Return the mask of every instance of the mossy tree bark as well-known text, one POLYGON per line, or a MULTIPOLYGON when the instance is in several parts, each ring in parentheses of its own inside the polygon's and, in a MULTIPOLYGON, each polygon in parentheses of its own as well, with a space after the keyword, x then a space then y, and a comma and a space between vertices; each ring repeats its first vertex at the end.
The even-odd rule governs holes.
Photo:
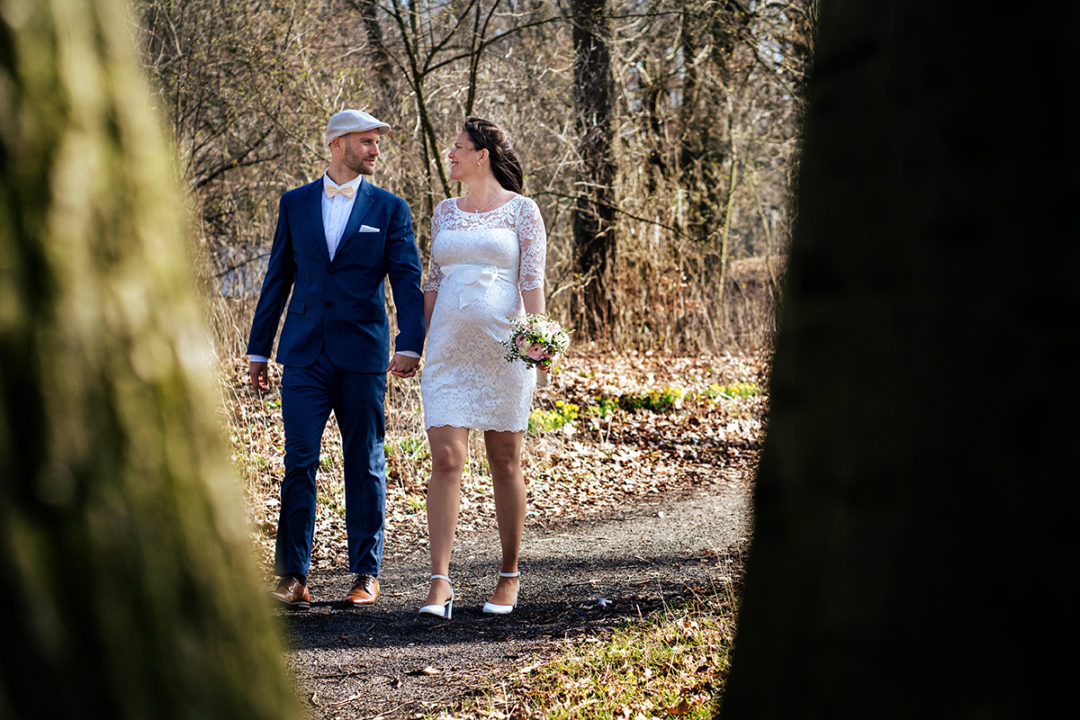
POLYGON ((297 702, 281 666, 280 644, 261 602, 237 492, 214 413, 208 344, 193 284, 182 206, 184 200, 133 49, 132 24, 122 0, 0 0, 0 464, 0 555, 4 570, 0 712, 2 717, 231 718, 297 717, 297 702))
POLYGON ((868 3, 845 0, 822 4, 815 70, 811 76, 798 211, 771 385, 771 411, 755 494, 756 521, 730 677, 721 712, 723 718, 1007 718, 1052 716, 1045 709, 1070 689, 1066 663, 1076 628, 1075 457, 1078 335, 1074 193, 1076 164, 1075 116, 1066 106, 1075 12, 1043 1, 1018 12, 1006 5, 913 0, 868 3))

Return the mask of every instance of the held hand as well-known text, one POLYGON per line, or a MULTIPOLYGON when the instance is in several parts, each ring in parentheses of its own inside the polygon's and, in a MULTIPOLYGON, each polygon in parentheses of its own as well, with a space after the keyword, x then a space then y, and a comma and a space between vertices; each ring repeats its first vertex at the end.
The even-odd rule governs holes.
POLYGON ((252 388, 258 391, 268 391, 270 387, 268 368, 268 362, 264 361, 251 361, 249 369, 250 379, 252 388))
POLYGON ((388 366, 387 371, 397 377, 407 378, 415 375, 419 366, 419 358, 403 355, 399 353, 395 353, 388 366))

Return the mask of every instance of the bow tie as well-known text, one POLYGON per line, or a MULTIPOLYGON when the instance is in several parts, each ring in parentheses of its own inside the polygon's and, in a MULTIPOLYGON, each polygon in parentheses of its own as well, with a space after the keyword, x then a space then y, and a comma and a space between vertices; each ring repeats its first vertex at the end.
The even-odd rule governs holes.
POLYGON ((324 184, 325 195, 329 198, 333 198, 337 195, 342 195, 350 199, 354 198, 356 187, 351 185, 341 186, 336 187, 326 184, 324 184))

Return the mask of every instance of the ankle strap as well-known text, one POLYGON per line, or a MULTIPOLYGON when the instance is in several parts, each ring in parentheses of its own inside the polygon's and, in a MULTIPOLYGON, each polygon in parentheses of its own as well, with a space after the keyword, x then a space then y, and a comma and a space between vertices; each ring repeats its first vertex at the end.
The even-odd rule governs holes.
POLYGON ((499 572, 499 576, 508 578, 519 577, 520 575, 520 571, 512 573, 499 572))
POLYGON ((432 574, 430 579, 440 579, 448 581, 446 582, 451 582, 451 579, 445 575, 439 574, 432 574))

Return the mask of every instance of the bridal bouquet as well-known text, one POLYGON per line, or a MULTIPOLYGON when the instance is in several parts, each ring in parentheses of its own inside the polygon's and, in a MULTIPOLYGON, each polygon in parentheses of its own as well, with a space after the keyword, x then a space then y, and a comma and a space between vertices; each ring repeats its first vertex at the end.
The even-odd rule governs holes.
POLYGON ((565 352, 569 344, 569 332, 561 327, 558 323, 546 314, 529 314, 516 318, 509 318, 512 326, 512 336, 501 343, 507 350, 505 359, 510 362, 521 360, 531 367, 540 366, 550 366, 554 357, 565 352))

